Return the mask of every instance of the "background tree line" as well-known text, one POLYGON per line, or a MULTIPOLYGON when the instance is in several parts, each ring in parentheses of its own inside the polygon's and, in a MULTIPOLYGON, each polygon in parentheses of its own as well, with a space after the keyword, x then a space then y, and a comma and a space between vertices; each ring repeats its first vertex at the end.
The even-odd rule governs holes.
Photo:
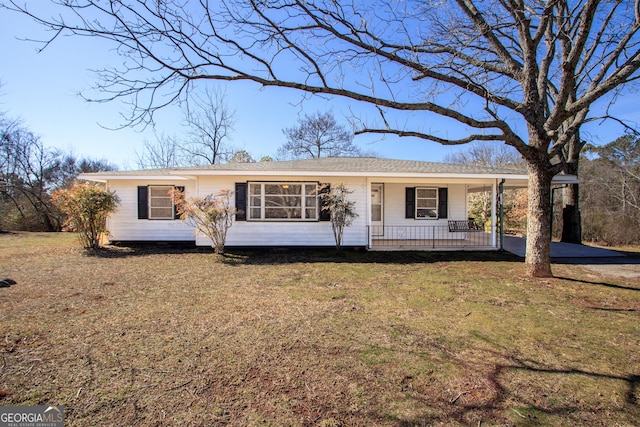
POLYGON ((65 215, 52 203, 52 195, 56 190, 72 186, 79 173, 114 170, 114 166, 103 160, 80 158, 70 153, 65 153, 60 150, 47 147, 39 136, 24 126, 19 120, 10 118, 5 114, 0 114, 0 230, 57 231, 61 230, 65 221, 65 215))
POLYGON ((609 245, 640 244, 640 137, 636 134, 627 134, 603 146, 597 147, 587 146, 582 157, 580 167, 582 224, 584 240, 609 245))
POLYGON ((224 92, 206 89, 203 97, 193 93, 183 103, 183 123, 187 130, 182 136, 174 135, 157 135, 155 140, 145 140, 141 153, 137 153, 137 166, 143 169, 158 168, 183 167, 224 163, 247 163, 259 161, 288 160, 334 156, 375 156, 375 152, 363 150, 354 143, 354 131, 348 126, 339 122, 331 111, 322 112, 318 111, 299 118, 296 125, 281 129, 285 140, 272 155, 257 156, 241 148, 234 146, 232 142, 236 113, 226 102, 224 92))
MULTIPOLYGON (((3 113, 0 117, 0 230, 61 231, 66 218, 52 201, 52 194, 57 190, 71 187, 80 173, 117 170, 105 160, 86 159, 45 146, 40 137, 16 120, 3 113)), ((630 133, 600 147, 587 144, 580 158, 580 210, 582 214, 582 236, 584 241, 610 245, 638 244, 640 240, 640 137, 630 133)), ((190 129, 188 138, 160 137, 154 142, 146 141, 138 159, 138 165, 143 168, 183 166, 232 162, 255 162, 254 157, 245 150, 234 148, 229 142, 233 129, 235 112, 224 103, 224 98, 219 92, 207 92, 185 112, 185 121, 190 129)), ((300 118, 295 126, 283 128, 285 142, 275 151, 274 158, 265 155, 258 161, 284 160, 333 156, 370 156, 376 154, 359 149, 353 142, 354 132, 336 120, 332 112, 316 112, 300 118)), ((446 162, 526 170, 526 164, 517 151, 505 145, 490 143, 476 143, 465 146, 458 152, 444 157, 446 162)), ((504 200, 506 232, 526 234, 527 214, 527 190, 507 188, 504 200)), ((469 194, 469 215, 479 223, 488 224, 491 211, 491 195, 489 191, 469 194)), ((553 190, 554 205, 553 234, 558 240, 563 234, 563 211, 566 187, 553 190)))

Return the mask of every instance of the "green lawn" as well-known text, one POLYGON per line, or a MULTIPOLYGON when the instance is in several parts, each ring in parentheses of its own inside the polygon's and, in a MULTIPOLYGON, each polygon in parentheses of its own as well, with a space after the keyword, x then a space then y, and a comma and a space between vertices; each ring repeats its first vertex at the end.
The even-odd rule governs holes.
POLYGON ((341 258, 330 251, 233 252, 224 257, 202 250, 108 248, 97 255, 85 255, 70 234, 0 234, 0 274, 19 283, 0 292, 0 405, 65 405, 67 426, 103 425, 366 426, 457 425, 636 425, 640 419, 640 286, 638 279, 603 276, 579 266, 554 265, 555 278, 542 280, 524 277, 524 265, 517 258, 497 253, 382 253, 348 252, 341 258))

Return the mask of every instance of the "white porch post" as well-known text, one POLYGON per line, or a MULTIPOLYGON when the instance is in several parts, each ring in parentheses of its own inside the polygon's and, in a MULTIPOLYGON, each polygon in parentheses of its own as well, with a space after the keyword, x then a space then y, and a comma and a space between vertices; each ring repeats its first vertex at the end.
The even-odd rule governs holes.
POLYGON ((492 245, 494 248, 497 247, 497 214, 496 209, 498 193, 497 190, 497 180, 495 180, 492 185, 491 210, 491 235, 492 245))

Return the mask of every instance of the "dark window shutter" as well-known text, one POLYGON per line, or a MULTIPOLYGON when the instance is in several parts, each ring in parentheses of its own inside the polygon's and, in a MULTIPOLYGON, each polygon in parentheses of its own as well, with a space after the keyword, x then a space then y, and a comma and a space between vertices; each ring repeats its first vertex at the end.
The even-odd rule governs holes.
POLYGON ((148 219, 148 186, 138 186, 138 219, 148 219))
MULTIPOLYGON (((175 186, 176 190, 182 193, 186 192, 185 191, 185 187, 183 186, 175 186)), ((174 219, 180 219, 180 215, 176 208, 175 209, 175 204, 174 207, 174 219)))
POLYGON ((318 194, 320 195, 319 206, 320 208, 318 216, 319 221, 331 221, 331 211, 327 208, 330 202, 322 195, 329 194, 331 190, 330 184, 326 183, 327 184, 321 184, 318 194))
POLYGON ((438 218, 447 218, 448 214, 448 188, 439 188, 438 191, 438 218))
POLYGON ((247 215, 247 183, 236 183, 235 186, 236 215, 236 221, 246 221, 247 215))
POLYGON ((406 201, 405 218, 415 218, 415 187, 406 187, 405 189, 406 197, 406 201))

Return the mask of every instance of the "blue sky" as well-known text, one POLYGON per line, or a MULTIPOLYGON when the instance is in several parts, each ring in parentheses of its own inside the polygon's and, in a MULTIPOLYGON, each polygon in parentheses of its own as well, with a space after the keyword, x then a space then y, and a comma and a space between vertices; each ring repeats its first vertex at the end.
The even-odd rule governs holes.
MULTIPOLYGON (((85 101, 77 94, 91 89, 97 78, 91 70, 117 65, 120 59, 106 43, 95 39, 64 37, 57 40, 42 52, 37 53, 38 44, 19 40, 23 38, 46 39, 44 31, 27 18, 0 9, 0 49, 2 60, 0 64, 0 109, 12 117, 20 118, 26 127, 40 136, 45 144, 73 152, 76 156, 104 159, 124 169, 136 167, 136 152, 141 152, 145 140, 154 140, 153 129, 131 128, 109 130, 125 123, 120 115, 128 113, 128 107, 119 101, 99 104, 85 101)), ((302 93, 290 90, 274 88, 261 90, 258 85, 243 82, 224 85, 228 98, 228 105, 236 111, 236 124, 231 143, 240 149, 247 150, 255 159, 265 155, 273 155, 284 140, 282 129, 296 124, 299 116, 317 111, 331 110, 340 122, 353 111, 359 114, 375 114, 370 110, 349 100, 312 97, 301 103, 302 93)), ((360 147, 381 157, 435 161, 442 161, 446 154, 460 150, 460 147, 445 147, 438 144, 412 138, 365 136, 357 136, 355 141, 360 147)), ((182 113, 177 107, 164 110, 156 117, 158 133, 182 135, 187 131, 181 124, 182 113)), ((610 142, 622 133, 622 128, 613 124, 588 125, 585 134, 592 143, 599 144, 610 142)), ((640 118, 635 95, 620 98, 616 108, 628 119, 640 118)), ((427 126, 444 136, 455 131, 450 123, 435 120, 427 126)))

